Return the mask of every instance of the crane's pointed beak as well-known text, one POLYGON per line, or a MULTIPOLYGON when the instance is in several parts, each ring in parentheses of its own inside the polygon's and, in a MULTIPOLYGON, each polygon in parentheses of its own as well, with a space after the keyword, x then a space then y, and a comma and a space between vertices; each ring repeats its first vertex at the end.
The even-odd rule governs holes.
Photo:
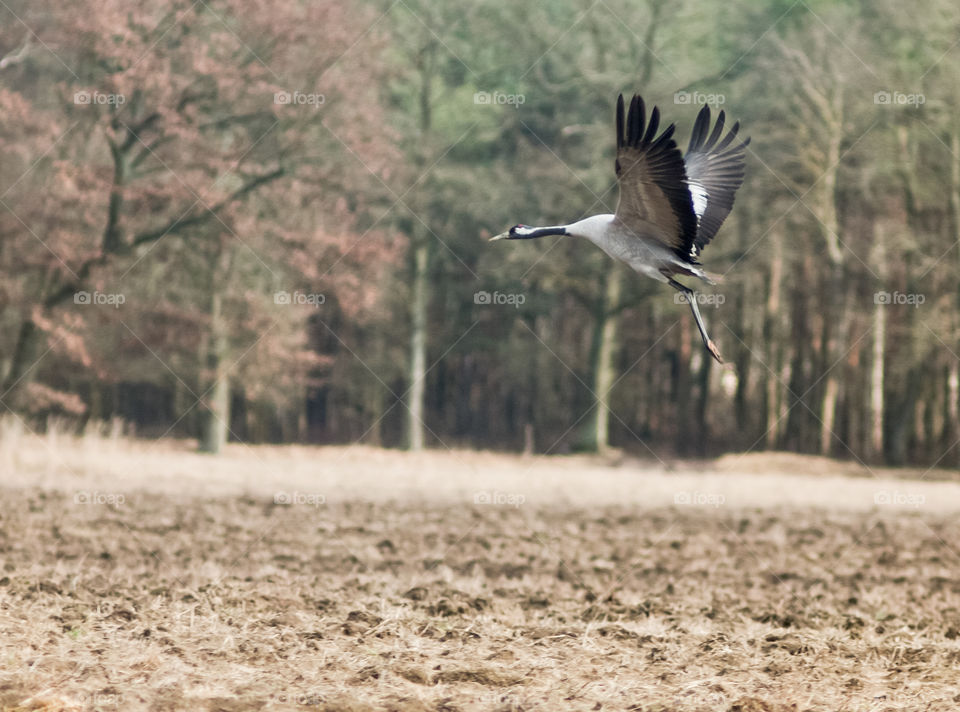
POLYGON ((495 241, 504 239, 508 239, 510 237, 510 233, 511 232, 507 231, 490 238, 488 241, 495 241))

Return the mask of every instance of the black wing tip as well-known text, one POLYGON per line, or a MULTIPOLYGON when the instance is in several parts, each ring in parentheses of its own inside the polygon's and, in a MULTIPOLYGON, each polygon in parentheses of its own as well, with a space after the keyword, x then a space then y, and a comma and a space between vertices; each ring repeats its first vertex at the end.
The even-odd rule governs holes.
POLYGON ((658 107, 654 106, 651 112, 647 128, 642 140, 642 143, 646 145, 652 142, 659 126, 660 118, 660 112, 658 107))
POLYGON ((642 98, 638 94, 634 94, 631 100, 627 115, 626 128, 627 132, 626 141, 626 145, 630 147, 636 147, 642 137, 644 120, 644 107, 642 98))
POLYGON ((671 136, 675 128, 673 123, 657 137, 657 133, 660 128, 661 114, 659 107, 654 104, 647 120, 646 105, 641 94, 637 93, 632 95, 629 106, 625 105, 624 93, 619 93, 617 101, 617 148, 629 147, 634 148, 646 147, 655 144, 659 145, 664 139, 664 134, 668 132, 671 136))
POLYGON ((624 98, 622 92, 618 97, 616 111, 616 128, 617 136, 616 140, 618 150, 624 146, 624 98))
MULTIPOLYGON (((667 143, 671 140, 676 128, 676 124, 669 124, 663 131, 655 140, 649 143, 649 150, 652 152, 657 152, 663 149, 667 143)), ((679 150, 675 148, 674 150, 679 150)))
POLYGON ((704 105, 698 113, 694 125, 688 147, 688 152, 696 150, 701 146, 705 137, 710 124, 710 109, 708 105, 704 105))
POLYGON ((751 140, 748 138, 732 146, 741 128, 740 120, 735 121, 724 135, 724 126, 727 118, 724 110, 720 110, 715 122, 711 122, 709 105, 704 105, 698 113, 688 146, 687 153, 721 154, 728 155, 734 152, 744 150, 751 140))

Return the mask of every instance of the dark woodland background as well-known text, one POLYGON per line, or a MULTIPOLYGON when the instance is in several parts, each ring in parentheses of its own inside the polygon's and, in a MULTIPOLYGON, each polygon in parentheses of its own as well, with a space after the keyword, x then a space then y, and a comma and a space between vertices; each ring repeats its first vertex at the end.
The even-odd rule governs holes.
POLYGON ((549 453, 618 448, 647 457, 708 455, 730 450, 785 449, 888 464, 960 465, 960 247, 960 4, 931 0, 920 11, 894 0, 820 1, 567 0, 539 3, 482 0, 467 4, 405 0, 258 3, 251 0, 63 3, 46 0, 8 0, 0 10, 0 404, 27 427, 41 431, 54 421, 79 430, 110 420, 147 437, 193 437, 210 452, 229 440, 519 449, 549 453), (617 94, 637 91, 677 124, 682 149, 701 103, 724 109, 751 135, 747 177, 731 216, 703 260, 724 281, 704 294, 704 315, 729 364, 722 368, 706 357, 687 309, 670 289, 633 274, 585 242, 564 239, 488 244, 485 239, 512 224, 556 224, 615 209, 613 109, 617 94))

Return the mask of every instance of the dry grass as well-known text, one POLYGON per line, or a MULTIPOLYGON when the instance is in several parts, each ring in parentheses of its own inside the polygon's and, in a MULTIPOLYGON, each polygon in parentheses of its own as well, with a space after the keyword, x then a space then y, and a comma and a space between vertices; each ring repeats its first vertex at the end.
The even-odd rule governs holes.
POLYGON ((847 474, 846 466, 819 460, 740 458, 710 464, 610 463, 584 458, 530 459, 467 453, 408 455, 367 449, 233 448, 219 460, 195 455, 182 445, 137 443, 110 437, 40 439, 9 431, 0 441, 4 486, 0 536, 0 710, 95 710, 727 710, 731 712, 949 710, 960 709, 960 555, 960 484, 899 479, 897 472, 847 474), (484 492, 509 504, 474 504, 474 495, 484 492), (886 493, 895 504, 874 503, 877 492, 886 493), (300 504, 275 504, 279 492, 300 504))

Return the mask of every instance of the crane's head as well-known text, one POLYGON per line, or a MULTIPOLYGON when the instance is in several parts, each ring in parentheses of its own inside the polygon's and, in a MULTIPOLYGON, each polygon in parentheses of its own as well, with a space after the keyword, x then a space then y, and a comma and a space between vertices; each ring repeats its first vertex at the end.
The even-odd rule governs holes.
POLYGON ((519 224, 512 227, 507 231, 491 238, 490 241, 505 239, 519 240, 520 239, 531 239, 543 237, 551 235, 566 235, 568 234, 564 226, 548 227, 533 227, 519 224))

